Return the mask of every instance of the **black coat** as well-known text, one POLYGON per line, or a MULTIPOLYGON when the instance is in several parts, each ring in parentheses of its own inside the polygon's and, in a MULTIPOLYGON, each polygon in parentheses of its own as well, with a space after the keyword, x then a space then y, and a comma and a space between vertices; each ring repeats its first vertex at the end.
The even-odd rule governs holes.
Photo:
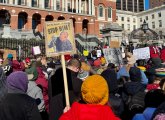
MULTIPOLYGON (((49 95, 50 105, 49 109, 50 111, 49 120, 58 120, 61 115, 62 115, 63 111, 63 110, 66 106, 65 99, 64 84, 62 68, 58 68, 55 73, 51 78, 49 81, 49 95)), ((81 80, 77 78, 77 73, 74 72, 68 69, 66 69, 68 85, 69 93, 70 104, 72 104, 75 100, 79 99, 81 92, 81 88, 82 82, 81 80)))
POLYGON ((34 99, 25 94, 15 93, 8 93, 1 103, 0 104, 0 120, 41 120, 41 117, 38 109, 34 99))

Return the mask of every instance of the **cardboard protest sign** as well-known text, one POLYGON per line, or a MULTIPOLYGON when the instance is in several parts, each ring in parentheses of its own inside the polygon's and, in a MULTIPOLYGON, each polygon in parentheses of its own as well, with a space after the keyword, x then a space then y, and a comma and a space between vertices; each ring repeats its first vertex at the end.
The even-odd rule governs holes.
POLYGON ((16 55, 16 50, 3 49, 5 50, 4 51, 3 58, 6 59, 8 55, 8 54, 12 54, 13 56, 13 60, 16 60, 17 54, 16 55))
POLYGON ((58 54, 71 54, 76 52, 75 42, 74 35, 73 23, 72 20, 68 20, 64 21, 56 21, 46 22, 45 25, 45 42, 46 54, 48 57, 60 55, 58 54))
POLYGON ((149 59, 150 57, 150 51, 149 47, 143 47, 145 48, 141 48, 133 50, 133 55, 135 56, 136 60, 143 59, 149 59))
POLYGON ((110 48, 119 48, 120 46, 120 42, 118 41, 110 41, 110 48))
POLYGON ((112 63, 118 66, 122 64, 123 64, 122 54, 119 48, 105 48, 107 49, 103 49, 104 56, 107 62, 107 64, 110 63, 112 63))
POLYGON ((34 48, 33 46, 33 53, 34 55, 38 55, 41 54, 41 51, 39 46, 35 46, 34 48))

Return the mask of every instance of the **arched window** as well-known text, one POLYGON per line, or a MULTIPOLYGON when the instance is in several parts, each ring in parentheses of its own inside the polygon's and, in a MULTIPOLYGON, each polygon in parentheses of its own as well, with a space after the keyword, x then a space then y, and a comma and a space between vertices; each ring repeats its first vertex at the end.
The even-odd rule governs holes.
POLYGON ((110 6, 108 9, 108 18, 112 18, 112 8, 110 6))
POLYGON ((104 17, 104 8, 101 4, 99 7, 99 17, 104 17))

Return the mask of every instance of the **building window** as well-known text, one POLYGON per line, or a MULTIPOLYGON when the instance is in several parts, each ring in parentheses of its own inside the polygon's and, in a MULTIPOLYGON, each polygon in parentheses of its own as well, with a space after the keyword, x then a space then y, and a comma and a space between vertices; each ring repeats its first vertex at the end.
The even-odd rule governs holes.
POLYGON ((154 14, 152 14, 152 19, 154 19, 154 14))
POLYGON ((18 0, 18 5, 25 5, 25 0, 18 0))
POLYGON ((32 0, 32 7, 38 7, 38 0, 32 0))
POLYGON ((61 10, 60 7, 60 0, 57 0, 56 3, 56 10, 61 10))
POLYGON ((103 13, 104 15, 104 10, 103 6, 100 5, 99 8, 99 17, 103 17, 104 16, 103 13))
POLYGON ((108 10, 108 18, 112 18, 112 8, 109 7, 108 10))
POLYGON ((160 39, 164 38, 163 37, 163 33, 164 32, 160 31, 159 32, 160 39))
POLYGON ((134 24, 136 21, 136 19, 134 17, 133 20, 134 24))
POLYGON ((162 27, 162 22, 163 21, 159 20, 159 27, 162 27))
POLYGON ((136 25, 133 25, 133 29, 135 30, 136 29, 136 25))
POLYGON ((140 22, 142 22, 142 18, 140 18, 140 22))
POLYGON ((130 24, 127 24, 128 30, 130 30, 130 24))
POLYGON ((124 21, 124 17, 121 17, 121 21, 124 21))
POLYGON ((45 8, 50 8, 50 0, 45 0, 45 8))
POLYGON ((161 13, 162 12, 158 13, 158 17, 161 17, 161 13))
POLYGON ((152 28, 155 28, 155 22, 152 22, 152 28))
POLYGON ((130 22, 130 18, 128 16, 127 21, 128 22, 130 22))
POLYGON ((148 16, 146 16, 146 20, 148 20, 148 16))
POLYGON ((124 24, 122 24, 122 28, 124 29, 124 24))

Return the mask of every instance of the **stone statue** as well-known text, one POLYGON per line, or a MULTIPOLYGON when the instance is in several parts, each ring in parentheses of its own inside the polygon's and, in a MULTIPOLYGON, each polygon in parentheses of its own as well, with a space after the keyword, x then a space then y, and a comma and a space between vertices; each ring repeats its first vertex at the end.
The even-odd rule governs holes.
POLYGON ((10 24, 10 15, 7 11, 5 14, 5 19, 6 17, 5 21, 5 24, 10 24))

